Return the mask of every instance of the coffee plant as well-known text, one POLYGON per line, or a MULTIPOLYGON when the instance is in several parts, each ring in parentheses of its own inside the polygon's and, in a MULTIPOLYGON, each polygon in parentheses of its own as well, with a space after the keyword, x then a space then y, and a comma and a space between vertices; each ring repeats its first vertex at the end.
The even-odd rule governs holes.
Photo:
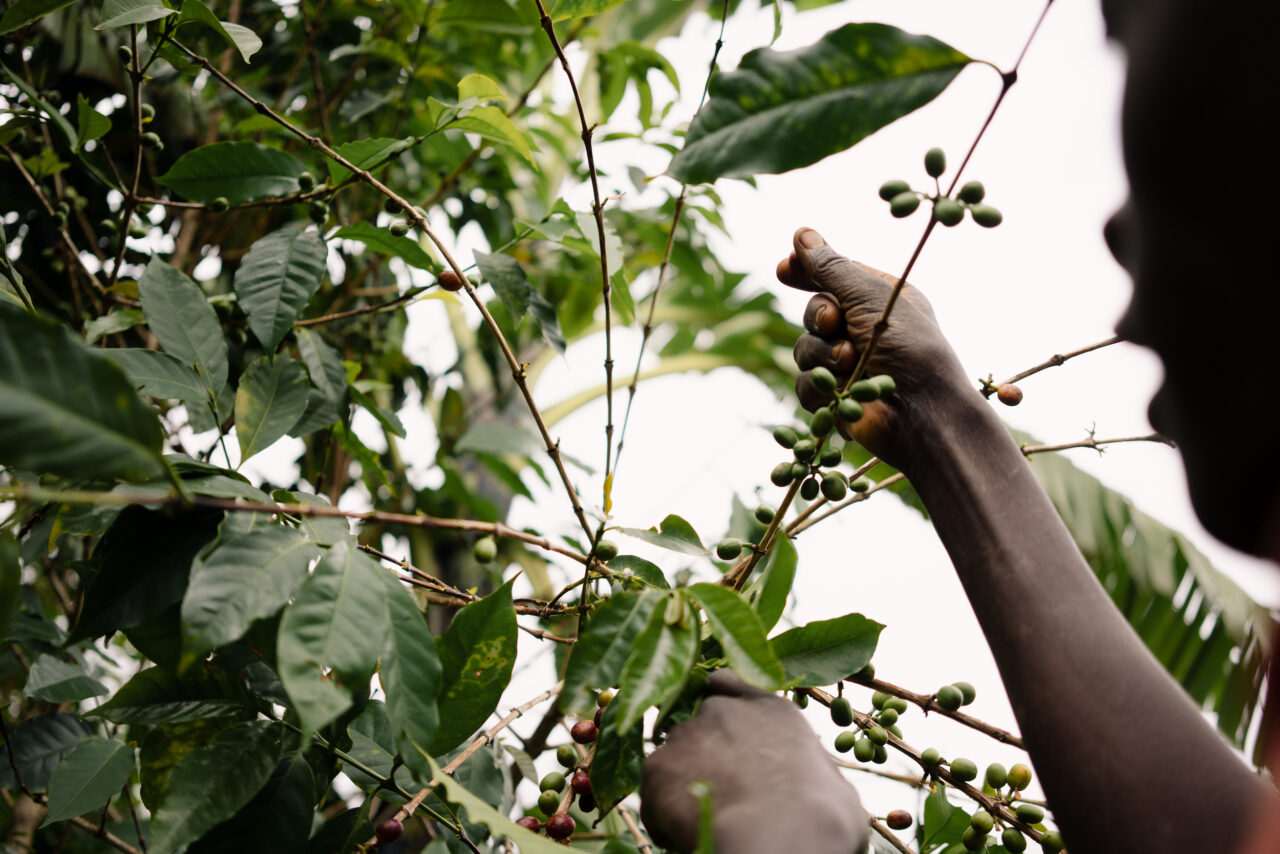
MULTIPOLYGON (((882 492, 920 507, 904 478, 841 435, 875 399, 895 393, 892 376, 863 376, 874 340, 847 383, 814 374, 831 404, 773 428, 779 457, 756 462, 766 505, 733 504, 730 528, 716 544, 674 514, 647 528, 619 527, 611 515, 632 406, 646 406, 646 378, 734 366, 790 397, 797 326, 711 251, 706 234, 724 228, 714 181, 796 170, 843 150, 937 97, 975 59, 938 40, 876 23, 847 23, 797 51, 751 50, 734 71, 717 71, 720 40, 705 45, 705 76, 682 80, 656 44, 706 13, 722 21, 739 10, 722 0, 299 0, 12 0, 1 17, 0 241, 0 609, 5 841, 16 850, 149 852, 556 851, 652 852, 633 795, 649 745, 694 711, 708 671, 727 664, 754 686, 781 692, 840 727, 831 754, 844 768, 900 781, 903 808, 869 819, 876 851, 1063 849, 1027 763, 1006 767, 910 740, 913 717, 942 715, 1008 746, 1020 738, 966 713, 977 691, 964 681, 921 692, 885 680, 871 665, 881 625, 857 612, 778 631, 798 567, 792 537, 882 492), (570 366, 602 386, 546 409, 538 380, 575 343, 599 342, 605 363, 570 366), (603 448, 561 448, 555 425, 567 413, 604 398, 603 448), (670 153, 666 175, 607 174, 596 153, 618 143, 670 153), (540 532, 507 524, 513 499, 561 502, 566 529, 540 532), (539 692, 512 689, 520 632, 546 648, 539 692), (429 372, 413 344, 423 330, 457 352, 448 370, 429 372), (703 91, 697 115, 677 115, 677 90, 703 91), (261 453, 275 475, 241 467, 261 453)), ((1094 438, 1078 443, 1022 446, 1092 566, 1154 653, 1239 746, 1258 716, 1265 615, 1182 538, 1049 451, 1158 437, 1094 438)), ((1004 215, 965 169, 971 152, 944 152, 926 142, 879 190, 893 217, 915 217, 922 236, 896 281, 904 281, 935 227, 999 226, 1004 215)), ((1014 406, 1024 379, 1110 342, 1101 341, 978 388, 1014 406)), ((1001 68, 993 116, 1018 76, 1001 68)))

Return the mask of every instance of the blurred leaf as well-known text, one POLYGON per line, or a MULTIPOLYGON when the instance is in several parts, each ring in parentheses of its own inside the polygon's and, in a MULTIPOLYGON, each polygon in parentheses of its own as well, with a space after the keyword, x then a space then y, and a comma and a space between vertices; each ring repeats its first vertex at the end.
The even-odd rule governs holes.
MULTIPOLYGON (((74 150, 78 144, 78 137, 76 131, 62 114, 58 108, 51 104, 29 83, 21 76, 15 73, 1 62, 0 67, 8 78, 26 97, 28 101, 42 112, 60 132, 66 140, 69 147, 74 150)), ((40 155, 57 159, 52 150, 42 149, 40 155)), ((26 162, 31 169, 32 159, 28 158, 26 162)))
POLYGON ((319 287, 325 272, 327 249, 325 241, 314 231, 285 227, 256 241, 245 256, 235 274, 234 285, 240 306, 248 317, 249 327, 268 354, 274 353, 319 287))
POLYGON ((248 28, 234 23, 219 20, 201 0, 182 0, 180 17, 179 21, 180 25, 188 23, 201 23, 213 29, 232 47, 238 51, 245 62, 249 63, 251 56, 262 48, 262 40, 248 28))
POLYGON ((875 650, 880 632, 884 626, 857 614, 849 614, 838 618, 813 622, 787 631, 772 639, 772 647, 783 665, 788 682, 805 686, 816 686, 832 684, 859 670, 869 662, 875 650))
POLYGON ((315 832, 307 843, 304 854, 351 854, 368 839, 374 835, 374 829, 366 814, 366 808, 358 807, 342 811, 325 821, 315 832))
POLYGON ((530 139, 515 126, 503 110, 495 106, 486 105, 472 108, 464 115, 454 118, 443 126, 444 128, 463 131, 476 134, 486 139, 508 146, 524 159, 537 172, 538 167, 530 147, 530 139))
POLYGON ((711 634, 720 644, 731 666, 744 681, 761 689, 774 690, 781 686, 783 679, 783 668, 765 636, 765 632, 758 616, 736 591, 715 584, 699 583, 689 587, 688 592, 703 608, 711 629, 711 634))
POLYGON ((595 15, 626 2, 626 0, 553 0, 547 4, 549 14, 555 22, 570 18, 591 16, 595 15))
POLYGON ((167 8, 160 0, 106 0, 101 13, 101 22, 94 29, 102 30, 130 25, 143 24, 175 14, 176 10, 167 8))
POLYGON ((277 765, 268 781, 252 799, 230 819, 215 827, 187 849, 187 854, 275 854, 304 851, 312 828, 315 796, 313 774, 303 755, 295 753, 284 757, 277 765))
POLYGON ((53 703, 69 703, 109 693, 109 689, 100 682, 87 674, 81 664, 66 662, 49 655, 41 655, 32 662, 23 691, 27 697, 38 698, 53 703))
POLYGON ((518 262, 508 255, 497 253, 492 254, 476 251, 475 255, 476 263, 484 280, 492 286, 506 306, 512 317, 518 320, 527 312, 533 289, 518 262))
POLYGON ((395 744, 406 765, 421 780, 431 779, 431 770, 424 753, 433 744, 440 721, 436 700, 441 691, 443 674, 433 638, 413 598, 392 573, 382 572, 388 633, 386 645, 382 653, 380 677, 386 696, 386 710, 394 732, 395 744))
POLYGON ((17 0, 8 7, 0 21, 0 35, 4 35, 26 26, 51 12, 71 4, 75 0, 17 0))
POLYGON ((307 169, 303 163, 285 152, 253 142, 219 142, 193 149, 180 157, 166 173, 156 179, 157 183, 169 188, 191 200, 207 204, 217 198, 225 198, 232 205, 264 198, 277 197, 299 192, 297 177, 307 169))
POLYGON ((617 528, 617 532, 642 540, 658 547, 684 554, 696 556, 706 556, 710 553, 703 545, 697 533, 689 523, 679 516, 673 514, 667 516, 658 527, 648 529, 624 528, 617 528))
POLYGON ((104 349, 101 354, 119 366, 139 393, 159 399, 206 402, 208 395, 208 390, 195 371, 170 353, 138 348, 104 349))
POLYGON ((21 557, 18 542, 10 531, 0 532, 0 638, 7 639, 10 622, 18 609, 21 592, 21 557))
POLYGON ((518 846, 521 854, 563 854, 565 849, 563 845, 545 836, 536 834, 518 825, 468 790, 451 776, 443 773, 433 760, 428 759, 433 771, 433 781, 443 786, 445 798, 449 802, 465 809, 468 822, 486 825, 493 835, 509 839, 518 846))
POLYGON ((235 398, 236 430, 242 462, 268 447, 284 436, 303 414, 307 407, 309 386, 306 374, 301 365, 283 355, 273 358, 264 356, 251 363, 242 374, 235 398))
POLYGON ((345 419, 348 413, 348 383, 340 353, 328 344, 320 334, 305 327, 297 327, 294 331, 299 356, 308 373, 310 380, 307 409, 289 431, 289 435, 300 436, 345 419))
POLYGON ((90 104, 83 94, 78 94, 77 99, 77 134, 79 147, 83 147, 84 143, 100 138, 108 132, 112 126, 110 119, 97 112, 90 104))
POLYGON ((666 601, 666 596, 647 590, 643 593, 625 592, 612 595, 595 608, 569 653, 560 702, 564 712, 584 716, 591 713, 595 706, 595 691, 617 685, 636 639, 648 624, 656 606, 666 601))
POLYGON ((115 739, 92 738, 78 743, 57 766, 50 777, 48 796, 48 810, 41 827, 100 809, 120 793, 134 769, 134 749, 115 739))
POLYGON ((793 585, 798 559, 796 548, 789 538, 780 536, 766 559, 765 568, 756 581, 747 590, 748 600, 754 599, 754 606, 766 633, 774 628, 784 612, 793 585))
POLYGON ((388 229, 376 226, 366 221, 362 221, 342 228, 333 234, 333 239, 347 239, 361 242, 376 252, 397 257, 414 267, 435 273, 442 268, 417 241, 406 237, 393 236, 388 229))
POLYGON ((138 284, 140 299, 150 328, 166 351, 197 372, 211 397, 225 385, 228 377, 227 346, 217 316, 200 287, 179 270, 153 256, 138 284))
POLYGON ((679 693, 696 659, 699 633, 691 620, 669 624, 665 614, 670 605, 680 606, 677 593, 665 594, 650 616, 647 624, 632 646, 631 653, 620 678, 620 692, 610 705, 618 704, 618 727, 626 732, 639 721, 645 710, 679 693))
MULTIPOLYGON (((311 516, 299 514, 299 524, 313 542, 326 547, 351 537, 351 527, 347 518, 340 516, 311 516)), ((299 504, 325 508, 333 508, 324 496, 286 490, 275 490, 271 496, 278 502, 289 504, 299 504)))

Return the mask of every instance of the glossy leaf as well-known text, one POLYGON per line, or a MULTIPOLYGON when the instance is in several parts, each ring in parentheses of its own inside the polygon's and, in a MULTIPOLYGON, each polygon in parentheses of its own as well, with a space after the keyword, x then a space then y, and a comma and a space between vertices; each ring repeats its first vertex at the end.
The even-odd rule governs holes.
POLYGON ((201 0, 182 0, 179 24, 200 23, 211 28, 221 36, 227 43, 238 51, 245 62, 249 62, 253 54, 262 48, 262 40, 248 28, 238 24, 219 20, 201 0))
POLYGON ((199 720, 231 717, 253 712, 254 706, 251 696, 222 682, 192 678, 181 679, 163 667, 150 667, 138 672, 105 703, 94 709, 92 714, 118 724, 153 726, 199 720))
POLYGON ((437 704, 442 682, 442 665, 436 651, 434 640, 414 599, 391 572, 382 572, 383 600, 386 607, 387 643, 382 653, 380 679, 386 698, 386 710, 392 726, 397 749, 407 765, 420 780, 428 780, 432 774, 424 753, 433 744, 440 721, 437 704))
POLYGON ((702 606, 710 626, 712 635, 720 644, 729 663, 743 680, 757 687, 770 690, 780 687, 783 679, 783 669, 769 644, 759 617, 735 590, 709 583, 699 583, 688 588, 688 593, 702 606))
POLYGON ((706 556, 710 553, 703 545, 697 533, 685 519, 673 514, 666 517, 658 527, 648 529, 618 528, 618 532, 642 540, 658 547, 684 554, 696 556, 706 556))
POLYGON ((777 539, 766 560, 764 569, 757 580, 748 588, 747 598, 751 600, 766 633, 774 628, 784 611, 793 585, 799 554, 789 538, 782 537, 777 539))
POLYGON ((175 14, 176 10, 168 8, 159 0, 108 0, 103 6, 100 23, 95 27, 96 31, 131 25, 145 24, 175 14))
POLYGON ((17 0, 8 7, 0 21, 0 35, 4 35, 26 26, 51 12, 71 4, 75 0, 17 0))
POLYGON ((617 726, 617 707, 611 703, 605 708, 590 770, 592 792, 602 812, 606 811, 639 786, 644 755, 643 723, 638 723, 628 730, 620 730, 617 726))
POLYGON ((301 436, 346 418, 348 410, 348 386, 346 372, 342 362, 341 354, 327 343, 320 334, 304 327, 298 327, 294 333, 299 355, 309 375, 310 383, 307 409, 288 433, 294 436, 301 436))
POLYGON ((623 592, 612 595, 592 611, 590 619, 581 631, 578 641, 570 650, 560 702, 565 713, 583 715, 590 713, 595 705, 594 691, 617 685, 636 639, 648 624, 656 606, 667 598, 658 592, 623 592))
POLYGON ((516 844, 522 854, 563 854, 565 847, 543 835, 535 834, 520 826, 469 791, 451 776, 443 773, 433 760, 428 759, 433 772, 433 780, 443 787, 446 800, 466 810, 466 817, 469 822, 486 825, 494 836, 507 838, 516 844))
MULTIPOLYGON (((391 158, 413 146, 416 141, 414 138, 377 138, 357 140, 343 143, 336 148, 337 153, 357 167, 363 169, 370 169, 387 161, 391 158)), ((348 179, 352 174, 349 169, 332 159, 326 159, 326 165, 333 183, 338 184, 348 179)))
POLYGON ((152 818, 149 851, 155 854, 172 854, 197 839, 214 826, 236 814, 266 783, 277 763, 281 748, 279 726, 268 721, 251 721, 238 724, 215 735, 211 741, 183 757, 170 774, 152 818))
POLYGON ((250 328, 267 353, 274 353, 320 285, 325 271, 327 246, 316 231, 285 227, 256 241, 245 256, 235 274, 234 285, 240 305, 247 315, 250 328))
POLYGON ((193 201, 208 203, 219 197, 225 198, 233 205, 264 198, 287 195, 298 191, 297 177, 306 170, 305 165, 294 157, 277 149, 251 142, 221 142, 203 146, 186 153, 175 162, 168 172, 156 179, 161 184, 193 201))
MULTIPOLYGON (((618 727, 625 732, 637 723, 647 708, 658 705, 678 693, 685 681, 697 655, 698 633, 692 622, 668 624, 665 604, 661 603, 653 611, 645 628, 636 639, 620 679, 620 692, 611 704, 618 703, 618 727)), ((677 593, 663 595, 666 604, 671 604, 677 593)))
POLYGON ((153 257, 138 284, 140 299, 150 328, 166 351, 197 372, 211 396, 225 385, 228 377, 227 346, 217 316, 200 287, 179 270, 153 257))
POLYGON ((24 695, 54 703, 72 702, 109 693, 109 689, 100 682, 87 674, 81 664, 66 662, 54 656, 42 655, 32 662, 23 691, 24 695))
MULTIPOLYGON (((76 714, 54 713, 31 718, 15 728, 9 730, 10 746, 13 752, 13 761, 23 783, 34 792, 43 792, 47 790, 52 773, 61 760, 79 744, 91 736, 91 729, 76 714)), ((7 788, 16 788, 17 784, 8 762, 0 764, 0 783, 7 788)))
POLYGON ((869 662, 875 650, 883 626, 859 614, 849 614, 838 618, 813 622, 787 631, 772 639, 771 644, 785 671, 788 682, 805 686, 829 685, 859 670, 869 662))
POLYGON ((723 177, 746 177, 763 173, 778 173, 806 166, 850 147, 886 125, 924 105, 942 92, 971 59, 935 38, 909 34, 889 25, 851 23, 832 31, 811 46, 786 53, 762 48, 745 54, 737 70, 712 77, 708 99, 689 128, 683 149, 673 158, 668 173, 683 183, 704 183, 723 177))
POLYGON ((532 168, 536 171, 538 167, 530 146, 530 139, 515 126, 503 110, 495 106, 487 105, 475 107, 464 114, 449 121, 444 127, 476 134, 490 140, 510 147, 532 168))
POLYGON ((510 679, 517 651, 517 626, 511 591, 514 581, 509 581, 487 596, 459 610, 445 633, 436 640, 437 651, 442 668, 440 697, 438 703, 440 724, 428 751, 431 756, 441 755, 458 746, 479 727, 495 709, 510 679))
POLYGON ((100 809, 120 793, 134 769, 134 749, 115 739, 92 738, 81 742, 56 766, 49 780, 48 811, 41 827, 100 809))
POLYGON ((96 357, 65 328, 0 304, 0 426, 0 465, 77 478, 116 478, 145 480, 164 472, 159 450, 163 436, 154 412, 140 400, 119 368, 96 357))
POLYGON ((211 550, 200 555, 194 563, 182 606, 183 647, 180 667, 184 669, 210 651, 240 638, 254 621, 272 615, 287 603, 307 577, 308 566, 321 552, 300 530, 276 525, 262 526, 247 534, 228 534, 224 525, 223 534, 211 550))
POLYGON ((670 585, 660 567, 653 563, 633 555, 619 555, 607 563, 609 569, 620 572, 629 572, 635 577, 658 589, 666 590, 670 589, 670 585))
POLYGON ((431 272, 438 272, 442 268, 415 239, 393 236, 388 229, 376 226, 366 221, 362 221, 342 228, 333 234, 333 239, 346 239, 358 241, 377 252, 399 258, 411 266, 431 272))
POLYGON ((122 348, 102 351, 102 355, 119 365, 139 393, 155 398, 203 402, 207 400, 208 391, 196 372, 175 356, 169 353, 139 348, 122 348))
POLYGON ((277 644, 278 673, 305 730, 312 733, 333 720, 352 705, 351 693, 366 688, 384 644, 386 630, 381 568, 356 549, 343 542, 336 543, 303 584, 291 606, 286 609, 280 623, 277 644))
POLYGON ((235 397, 236 431, 242 461, 248 459, 283 437, 304 413, 307 407, 309 386, 305 371, 301 365, 282 354, 272 358, 264 356, 251 363, 242 375, 235 397))

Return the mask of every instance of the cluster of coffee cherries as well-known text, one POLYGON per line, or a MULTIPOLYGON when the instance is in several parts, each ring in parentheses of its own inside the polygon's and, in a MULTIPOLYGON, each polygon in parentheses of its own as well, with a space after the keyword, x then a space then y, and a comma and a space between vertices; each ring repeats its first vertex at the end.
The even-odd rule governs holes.
MULTIPOLYGON (((992 763, 985 769, 983 790, 1012 811, 1019 821, 1030 826, 1040 825, 1044 817, 1044 810, 1039 805, 1022 800, 1021 793, 1032 783, 1032 771, 1027 765, 1019 763, 1007 768, 999 763, 992 763)), ((1009 824, 999 815, 982 806, 971 815, 969 827, 963 832, 961 842, 967 851, 983 851, 990 843, 990 835, 997 829, 1000 833, 999 844, 1012 853, 1023 852, 1027 846, 1026 838, 1020 829, 1009 824)), ((978 767, 971 759, 959 757, 944 763, 937 748, 929 748, 921 753, 921 762, 928 771, 945 764, 953 778, 962 782, 970 782, 978 778, 978 767)), ((1054 854, 1063 850, 1065 846, 1058 831, 1046 831, 1040 835, 1039 843, 1043 851, 1054 854)))
MULTIPOLYGON (((997 208, 983 203, 986 190, 980 181, 970 181, 964 184, 954 198, 942 194, 932 195, 915 190, 904 180, 893 179, 885 182, 879 189, 879 196, 890 204, 890 213, 895 217, 904 218, 915 212, 923 199, 933 200, 933 218, 944 226, 953 227, 962 222, 966 209, 977 224, 986 228, 998 226, 1002 221, 1002 214, 997 208)), ((938 179, 946 170, 946 157, 942 148, 930 148, 924 158, 925 169, 930 178, 938 179)))
MULTIPOLYGON (((547 836, 557 840, 567 840, 577 827, 574 819, 565 811, 560 810, 566 787, 572 792, 564 805, 566 810, 575 797, 579 808, 584 814, 597 809, 588 771, 581 765, 578 750, 574 745, 566 743, 557 748, 556 759, 564 771, 553 771, 544 776, 539 783, 541 792, 536 809, 545 817, 545 822, 536 815, 527 815, 517 819, 516 823, 535 833, 545 830, 547 836)), ((613 692, 606 690, 597 695, 597 710, 593 719, 578 720, 570 729, 572 740, 579 745, 589 745, 597 739, 604 709, 613 698, 613 692)))
MULTIPOLYGON (((861 732, 849 730, 840 733, 836 736, 834 744, 836 751, 843 753, 852 751, 857 761, 884 764, 888 757, 886 745, 890 734, 902 739, 902 732, 897 723, 900 715, 907 711, 908 705, 905 700, 877 691, 872 698, 873 710, 870 723, 860 725, 861 732)), ((849 727, 855 720, 850 702, 844 696, 837 696, 830 702, 829 711, 833 722, 840 727, 849 727)))

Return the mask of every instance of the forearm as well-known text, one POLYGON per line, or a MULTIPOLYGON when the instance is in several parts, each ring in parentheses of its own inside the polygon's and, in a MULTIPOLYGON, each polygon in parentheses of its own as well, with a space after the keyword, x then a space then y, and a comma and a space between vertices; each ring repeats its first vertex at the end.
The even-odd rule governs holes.
POLYGON ((951 399, 917 415, 922 426, 907 474, 929 511, 991 647, 1024 738, 1069 846, 1080 852, 1130 851, 1193 852, 1234 850, 1265 790, 1139 641, 1094 577, 1013 440, 987 405, 976 397, 951 399))

